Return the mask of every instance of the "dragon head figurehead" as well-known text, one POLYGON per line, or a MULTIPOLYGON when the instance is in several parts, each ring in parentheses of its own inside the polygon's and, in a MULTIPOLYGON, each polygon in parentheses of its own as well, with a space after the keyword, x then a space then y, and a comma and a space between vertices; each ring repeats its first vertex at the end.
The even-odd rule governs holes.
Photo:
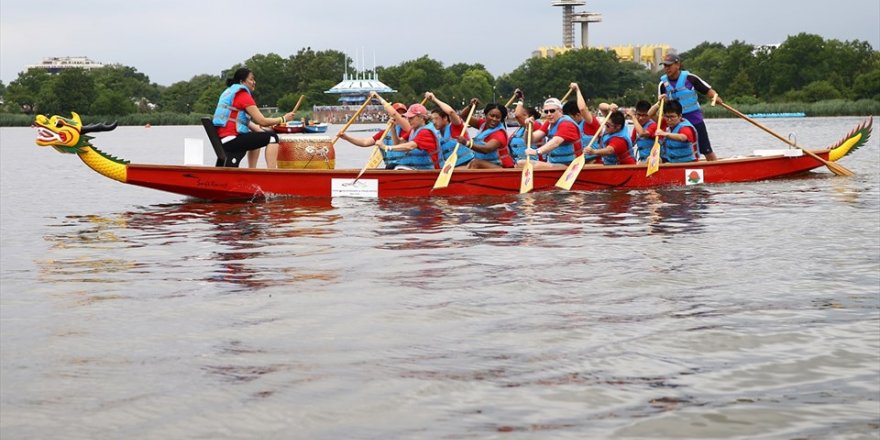
POLYGON ((92 132, 109 131, 116 128, 116 123, 108 124, 91 124, 83 127, 80 117, 73 111, 71 119, 56 115, 50 118, 43 115, 36 116, 34 124, 38 128, 37 146, 52 146, 58 151, 64 153, 82 153, 92 138, 86 134, 92 132))

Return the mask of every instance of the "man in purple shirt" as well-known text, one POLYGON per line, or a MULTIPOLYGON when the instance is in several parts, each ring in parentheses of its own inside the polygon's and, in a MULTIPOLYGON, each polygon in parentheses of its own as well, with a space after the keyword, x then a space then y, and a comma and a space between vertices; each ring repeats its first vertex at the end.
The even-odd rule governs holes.
POLYGON ((711 86, 700 77, 681 68, 680 58, 675 54, 667 54, 661 63, 664 67, 665 74, 661 77, 661 81, 658 88, 658 96, 666 95, 666 100, 677 100, 681 102, 684 110, 682 116, 690 122, 695 127, 698 137, 699 152, 709 161, 716 160, 717 156, 713 152, 701 110, 697 100, 696 91, 719 103, 723 102, 721 98, 711 86))

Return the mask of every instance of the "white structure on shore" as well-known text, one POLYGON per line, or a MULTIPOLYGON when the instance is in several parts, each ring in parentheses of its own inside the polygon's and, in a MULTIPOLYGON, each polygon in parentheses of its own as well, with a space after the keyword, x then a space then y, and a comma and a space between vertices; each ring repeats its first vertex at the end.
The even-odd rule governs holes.
POLYGON ((64 69, 75 68, 79 68, 88 70, 105 67, 105 65, 94 61, 84 56, 77 56, 73 57, 45 57, 40 64, 33 64, 26 66, 27 70, 34 69, 42 69, 46 70, 50 73, 57 73, 64 69))

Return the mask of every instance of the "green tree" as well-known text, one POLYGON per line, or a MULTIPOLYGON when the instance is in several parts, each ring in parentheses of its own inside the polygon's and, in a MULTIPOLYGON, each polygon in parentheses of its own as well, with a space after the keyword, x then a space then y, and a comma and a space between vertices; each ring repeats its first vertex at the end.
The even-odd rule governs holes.
POLYGON ((121 90, 105 89, 98 93, 97 97, 90 107, 89 114, 96 115, 123 115, 135 113, 139 110, 130 97, 121 90))
POLYGON ((44 83, 40 93, 40 99, 43 103, 43 107, 40 111, 51 114, 67 114, 71 112, 86 113, 90 108, 97 95, 94 79, 83 69, 64 69, 52 77, 50 81, 44 83))
POLYGON ((197 112, 204 113, 208 111, 200 111, 196 109, 196 102, 200 100, 203 95, 207 93, 213 94, 213 102, 210 103, 212 113, 220 94, 225 87, 225 82, 216 76, 210 75, 196 75, 188 81, 176 82, 163 90, 159 104, 160 110, 165 111, 183 113, 197 112))
POLYGON ((835 99, 839 99, 842 97, 842 93, 829 81, 825 80, 815 81, 809 84, 802 89, 805 102, 815 102, 823 100, 835 99))
POLYGON ((19 74, 18 78, 10 83, 4 96, 10 108, 23 113, 32 114, 40 110, 40 91, 45 83, 50 80, 50 75, 46 70, 40 69, 31 69, 19 74))
POLYGON ((259 54, 255 55, 246 61, 245 65, 252 70, 256 79, 256 87, 254 91, 255 99, 259 106, 276 106, 279 99, 285 94, 291 92, 291 86, 284 83, 284 74, 287 61, 280 56, 274 53, 270 53, 265 55, 259 54))
POLYGON ((853 90, 855 99, 872 99, 880 101, 880 66, 865 73, 859 75, 854 79, 853 90))
POLYGON ((772 53, 772 61, 770 65, 772 74, 770 78, 771 84, 770 94, 780 95, 790 90, 799 89, 814 81, 826 79, 828 73, 825 60, 824 41, 820 36, 806 33, 803 33, 790 37, 776 49, 772 53))
POLYGON ((119 92, 133 99, 145 98, 151 102, 158 102, 161 94, 158 85, 150 83, 148 76, 139 72, 133 67, 118 65, 114 65, 96 69, 90 70, 89 74, 94 78, 95 84, 99 91, 104 90, 111 90, 119 92))

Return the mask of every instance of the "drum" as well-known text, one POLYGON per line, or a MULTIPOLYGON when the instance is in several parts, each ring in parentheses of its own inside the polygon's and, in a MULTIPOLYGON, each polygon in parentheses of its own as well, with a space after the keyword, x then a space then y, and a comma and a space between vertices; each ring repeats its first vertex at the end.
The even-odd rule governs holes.
POLYGON ((335 169, 335 152, 330 138, 326 136, 321 136, 290 134, 278 134, 279 140, 278 167, 284 169, 335 169))

